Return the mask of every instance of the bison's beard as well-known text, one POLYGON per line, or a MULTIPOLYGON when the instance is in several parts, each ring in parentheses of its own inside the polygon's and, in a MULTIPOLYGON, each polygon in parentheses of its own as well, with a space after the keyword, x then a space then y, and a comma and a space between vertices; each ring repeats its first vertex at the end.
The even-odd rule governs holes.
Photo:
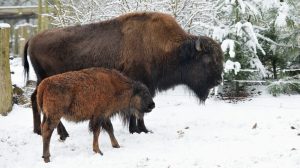
POLYGON ((201 91, 195 92, 196 95, 199 101, 199 103, 203 104, 207 98, 209 93, 210 89, 201 89, 201 91))
POLYGON ((209 94, 210 88, 209 88, 206 86, 200 85, 202 86, 194 87, 190 87, 190 86, 188 87, 190 91, 191 91, 193 95, 197 97, 200 104, 204 104, 206 99, 207 99, 209 94))
POLYGON ((205 80, 202 80, 197 82, 198 84, 190 86, 189 87, 194 93, 198 99, 200 103, 204 103, 205 101, 208 97, 210 90, 211 89, 219 84, 222 78, 221 77, 219 78, 205 78, 205 80))
POLYGON ((127 125, 129 125, 131 115, 132 116, 133 116, 137 118, 138 119, 139 119, 143 118, 144 114, 133 108, 128 108, 126 109, 120 110, 120 112, 118 114, 122 120, 124 126, 127 125))

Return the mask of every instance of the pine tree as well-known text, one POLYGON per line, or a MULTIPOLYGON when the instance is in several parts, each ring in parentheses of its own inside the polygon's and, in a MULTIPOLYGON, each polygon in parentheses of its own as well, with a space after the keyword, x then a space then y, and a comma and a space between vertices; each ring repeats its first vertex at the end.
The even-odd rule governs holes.
POLYGON ((257 28, 261 18, 259 6, 254 0, 219 0, 217 7, 217 15, 216 27, 214 30, 213 37, 221 41, 222 43, 222 47, 225 53, 225 73, 224 78, 228 80, 237 80, 253 78, 250 73, 241 73, 240 70, 243 69, 252 72, 256 70, 260 72, 258 77, 265 77, 266 75, 265 69, 257 55, 257 51, 259 50, 263 53, 265 53, 262 47, 258 41, 257 34, 257 28))
POLYGON ((263 11, 262 14, 264 19, 262 23, 264 23, 264 30, 262 30, 260 36, 261 38, 261 42, 266 53, 264 56, 260 53, 258 54, 261 59, 266 66, 272 73, 273 79, 278 79, 278 69, 282 70, 286 69, 289 64, 299 55, 299 45, 298 41, 300 33, 299 28, 299 23, 297 23, 297 15, 299 18, 299 13, 297 9, 297 5, 294 0, 289 0, 289 2, 279 2, 271 6, 263 11))

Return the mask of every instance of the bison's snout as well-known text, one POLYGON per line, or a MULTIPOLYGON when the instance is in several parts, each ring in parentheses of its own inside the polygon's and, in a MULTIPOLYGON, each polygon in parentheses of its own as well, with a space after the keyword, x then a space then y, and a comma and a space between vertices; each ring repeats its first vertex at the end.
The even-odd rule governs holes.
POLYGON ((145 112, 151 112, 153 108, 154 110, 155 106, 155 103, 154 102, 150 102, 152 103, 148 104, 147 109, 146 108, 145 112))
POLYGON ((149 104, 148 108, 152 110, 154 107, 155 109, 155 103, 153 102, 149 104))

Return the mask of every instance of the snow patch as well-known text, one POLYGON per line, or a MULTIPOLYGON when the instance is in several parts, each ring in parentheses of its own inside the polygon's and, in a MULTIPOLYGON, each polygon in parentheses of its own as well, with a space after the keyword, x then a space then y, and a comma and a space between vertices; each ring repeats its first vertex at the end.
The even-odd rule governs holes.
POLYGON ((262 77, 266 77, 267 75, 267 74, 266 70, 264 66, 257 56, 256 57, 251 59, 250 64, 251 67, 254 68, 258 69, 260 72, 262 76, 262 77))
POLYGON ((20 24, 16 25, 14 29, 19 29, 21 27, 27 27, 25 26, 32 27, 36 27, 38 26, 28 23, 22 23, 24 24, 20 24))
POLYGON ((11 26, 7 23, 0 23, 0 28, 10 28, 11 26))
POLYGON ((224 67, 225 73, 226 73, 232 70, 233 70, 235 74, 236 76, 239 71, 240 71, 241 67, 241 64, 238 62, 234 62, 230 60, 227 60, 225 64, 225 69, 224 67))
POLYGON ((237 0, 239 5, 241 9, 241 13, 244 14, 246 9, 246 5, 245 5, 243 0, 237 0))
POLYGON ((256 47, 258 47, 264 55, 266 54, 262 47, 259 43, 255 32, 254 31, 252 24, 253 23, 247 22, 246 21, 243 25, 244 30, 248 35, 250 39, 249 41, 252 41, 248 43, 250 45, 250 49, 252 47, 255 54, 256 54, 256 47))
POLYGON ((286 19, 287 19, 289 11, 289 7, 287 3, 283 2, 282 4, 281 2, 281 5, 278 10, 278 15, 275 21, 275 25, 278 27, 286 27, 287 25, 286 19))
POLYGON ((234 41, 230 39, 227 39, 223 41, 221 45, 222 50, 224 51, 222 52, 227 52, 227 49, 229 49, 229 54, 231 58, 234 58, 235 56, 235 49, 234 51, 235 46, 234 41))
POLYGON ((235 28, 237 36, 242 37, 243 33, 242 28, 243 24, 240 22, 239 22, 235 24, 235 28))
POLYGON ((224 37, 226 37, 228 34, 228 30, 227 30, 223 27, 214 27, 213 31, 212 38, 218 40, 218 41, 222 41, 224 37))

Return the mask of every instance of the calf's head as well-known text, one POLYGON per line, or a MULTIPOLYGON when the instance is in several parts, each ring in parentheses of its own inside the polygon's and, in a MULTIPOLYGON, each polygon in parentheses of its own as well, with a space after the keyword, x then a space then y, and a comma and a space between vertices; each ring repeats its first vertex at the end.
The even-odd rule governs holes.
POLYGON ((197 96, 201 102, 206 100, 210 89, 217 85, 221 83, 222 79, 223 67, 223 62, 224 58, 222 50, 220 46, 217 42, 212 39, 208 37, 201 36, 197 39, 192 39, 187 41, 181 45, 179 53, 180 61, 180 65, 182 68, 181 72, 182 80, 183 84, 187 85, 197 96))
POLYGON ((140 114, 136 114, 138 117, 143 115, 143 113, 147 113, 152 111, 152 110, 155 106, 155 104, 150 93, 148 89, 145 85, 140 82, 134 82, 133 85, 133 96, 131 100, 131 108, 135 109, 135 112, 140 114))

